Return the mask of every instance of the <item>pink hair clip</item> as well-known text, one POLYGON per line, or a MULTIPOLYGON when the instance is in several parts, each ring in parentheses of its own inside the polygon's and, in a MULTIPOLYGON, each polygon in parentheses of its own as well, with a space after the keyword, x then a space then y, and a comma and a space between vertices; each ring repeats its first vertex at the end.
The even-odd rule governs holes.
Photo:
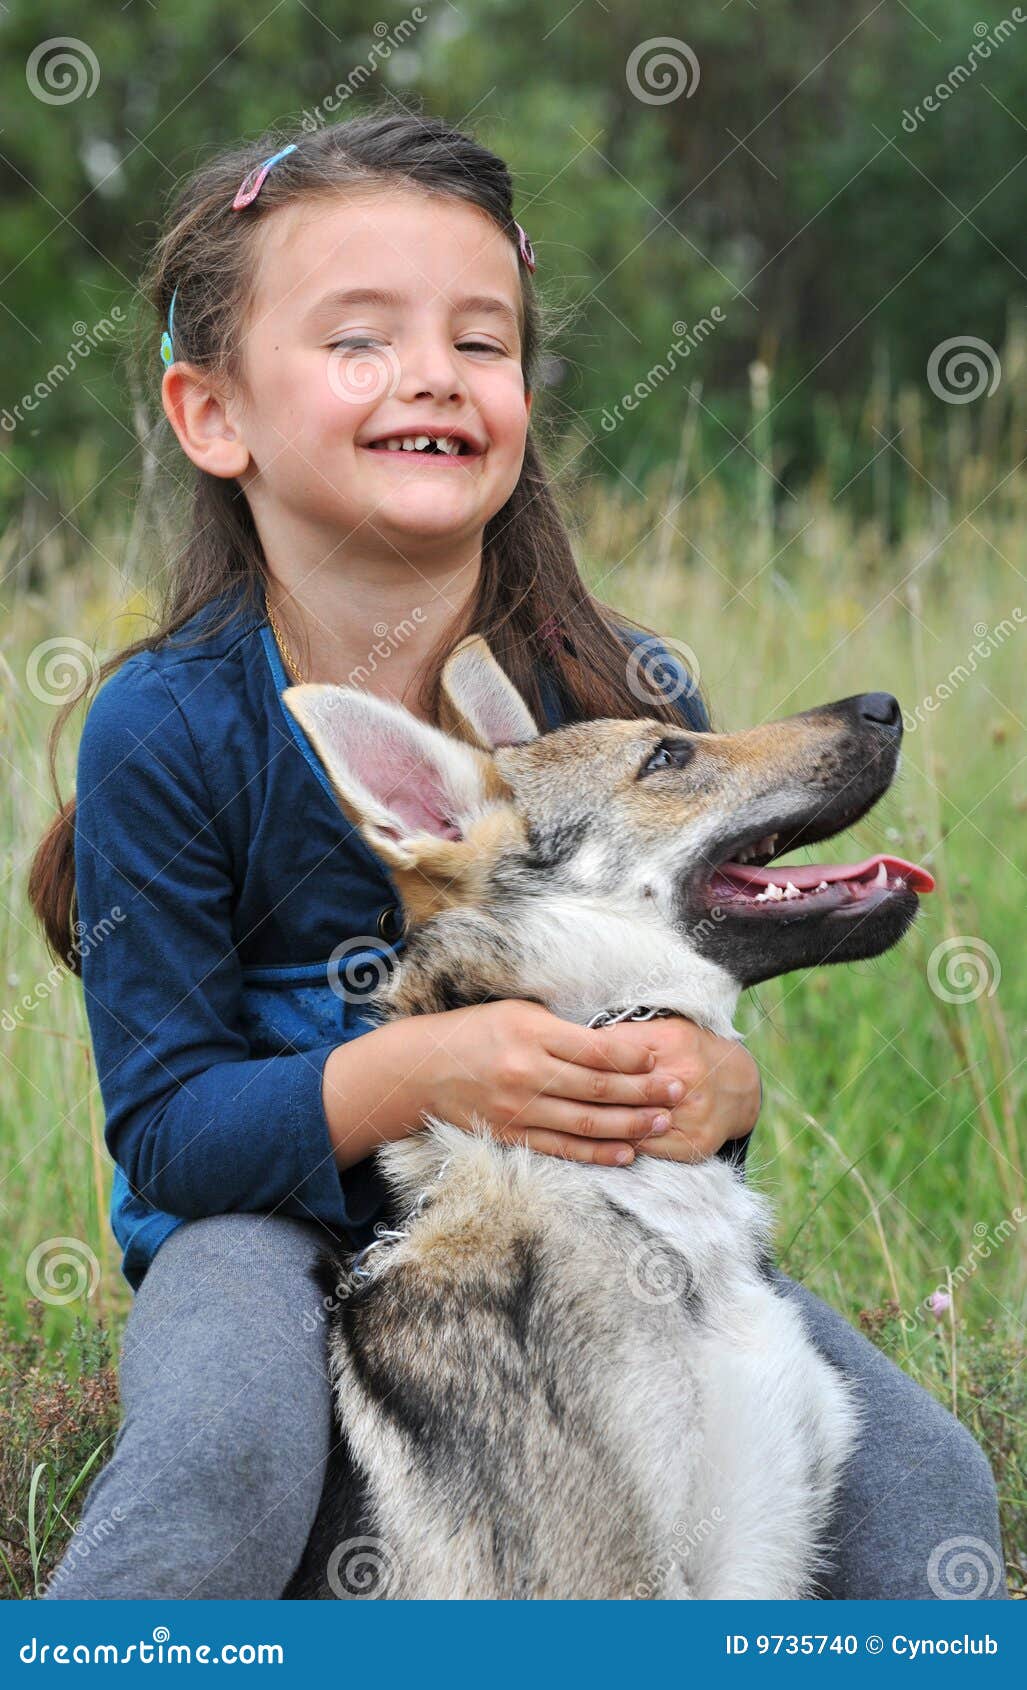
POLYGON ((272 167, 284 157, 296 150, 296 144, 290 144, 247 173, 239 187, 232 203, 232 210, 240 210, 251 204, 257 197, 272 167))
POLYGON ((538 629, 538 635, 554 658, 558 658, 561 650, 565 649, 565 640, 559 628, 556 614, 548 616, 538 629))
POLYGON ((536 268, 536 263, 533 246, 524 229, 519 223, 515 222, 519 240, 519 253, 530 272, 534 272, 536 268))

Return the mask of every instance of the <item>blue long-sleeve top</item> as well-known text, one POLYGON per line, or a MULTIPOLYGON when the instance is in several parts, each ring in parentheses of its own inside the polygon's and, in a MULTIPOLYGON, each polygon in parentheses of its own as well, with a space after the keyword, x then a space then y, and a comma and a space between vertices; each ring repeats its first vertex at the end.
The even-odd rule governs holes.
MULTIPOLYGON (((128 1281, 137 1288, 160 1244, 183 1220, 238 1210, 313 1218, 356 1245, 366 1242, 386 1196, 372 1157, 340 1173, 334 1161, 322 1099, 322 1068, 332 1048, 374 1025, 358 994, 386 950, 399 951, 400 897, 387 869, 344 816, 315 753, 280 698, 289 683, 268 622, 233 588, 153 651, 133 655, 101 688, 85 720, 78 761, 75 867, 85 1003, 104 1108, 106 1143, 116 1163, 110 1215, 128 1281), (227 613, 227 626, 202 639, 227 613)), ((684 725, 703 732, 710 727, 697 692, 687 686, 677 699, 684 725)), ((548 669, 540 670, 548 728, 562 721, 561 695, 548 669)))

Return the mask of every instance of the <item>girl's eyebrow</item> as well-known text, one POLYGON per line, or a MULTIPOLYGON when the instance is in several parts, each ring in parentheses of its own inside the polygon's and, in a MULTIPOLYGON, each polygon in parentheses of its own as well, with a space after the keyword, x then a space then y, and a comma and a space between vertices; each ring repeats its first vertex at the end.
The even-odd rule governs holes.
MULTIPOLYGON (((307 314, 308 321, 329 311, 346 306, 373 306, 387 309, 400 307, 405 303, 402 296, 392 291, 374 288, 355 288, 346 290, 333 290, 321 298, 307 314)), ((504 317, 515 331, 520 330, 517 315, 510 305, 498 297, 487 295, 467 295, 454 300, 451 305, 457 314, 483 314, 504 317)))

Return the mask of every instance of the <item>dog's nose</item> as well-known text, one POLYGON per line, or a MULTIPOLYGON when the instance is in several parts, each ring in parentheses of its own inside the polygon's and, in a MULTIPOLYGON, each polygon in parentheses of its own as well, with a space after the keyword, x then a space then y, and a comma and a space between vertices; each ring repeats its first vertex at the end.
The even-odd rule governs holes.
POLYGON ((896 698, 888 693, 874 692, 861 695, 857 705, 861 718, 897 736, 902 735, 902 718, 901 709, 896 698))

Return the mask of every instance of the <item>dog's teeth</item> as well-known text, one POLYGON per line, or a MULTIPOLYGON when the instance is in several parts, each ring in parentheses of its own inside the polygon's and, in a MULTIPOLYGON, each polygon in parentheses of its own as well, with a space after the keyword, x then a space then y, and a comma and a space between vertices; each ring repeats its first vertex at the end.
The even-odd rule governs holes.
POLYGON ((828 883, 824 880, 822 880, 815 889, 818 892, 828 889, 828 883))
POLYGON ((878 887, 888 886, 888 876, 885 864, 881 862, 878 867, 878 871, 873 884, 878 887))
POLYGON ((777 901, 782 899, 786 896, 786 892, 778 885, 772 883, 766 887, 764 891, 756 895, 754 901, 758 902, 765 901, 777 901))
POLYGON ((782 894, 785 899, 792 899, 801 897, 801 893, 799 888, 789 881, 787 882, 782 894))

